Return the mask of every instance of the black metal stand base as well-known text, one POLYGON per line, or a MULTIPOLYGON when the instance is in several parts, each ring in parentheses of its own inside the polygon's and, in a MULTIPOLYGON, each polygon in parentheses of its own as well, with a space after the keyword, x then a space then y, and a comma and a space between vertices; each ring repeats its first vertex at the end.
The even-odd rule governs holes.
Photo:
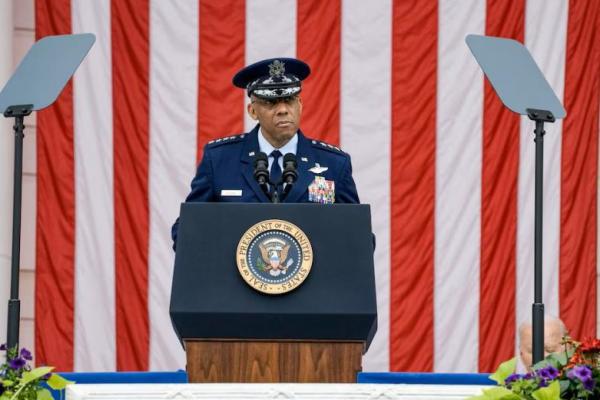
POLYGON ((19 333, 20 311, 20 300, 12 298, 8 302, 8 316, 7 339, 7 348, 12 348, 18 345, 19 339, 19 333))
POLYGON ((534 344, 532 354, 532 359, 534 364, 544 359, 544 335, 545 337, 544 328, 544 304, 540 303, 534 303, 532 306, 532 325, 533 329, 532 338, 534 344))

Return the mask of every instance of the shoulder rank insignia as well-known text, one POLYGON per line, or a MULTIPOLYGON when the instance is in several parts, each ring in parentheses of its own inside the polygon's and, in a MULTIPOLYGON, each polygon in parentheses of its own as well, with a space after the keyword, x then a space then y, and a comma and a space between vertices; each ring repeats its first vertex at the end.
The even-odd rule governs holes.
POLYGON ((320 141, 312 140, 312 144, 318 147, 323 149, 327 149, 343 153, 343 151, 339 147, 320 141))
POLYGON ((225 143, 233 141, 236 139, 241 139, 246 135, 242 134, 240 135, 236 135, 220 138, 209 141, 210 142, 206 143, 210 145, 213 144, 225 143))

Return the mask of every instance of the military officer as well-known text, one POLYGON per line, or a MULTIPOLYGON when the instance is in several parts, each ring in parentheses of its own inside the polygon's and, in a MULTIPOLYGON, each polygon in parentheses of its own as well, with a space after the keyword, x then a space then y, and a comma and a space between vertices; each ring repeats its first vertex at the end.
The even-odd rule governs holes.
MULTIPOLYGON (((291 153, 296 156, 298 178, 290 190, 281 197, 281 202, 290 203, 317 202, 322 203, 360 203, 353 178, 350 156, 331 144, 307 138, 299 128, 302 111, 302 100, 300 96, 302 81, 310 75, 310 67, 300 60, 289 58, 266 59, 243 68, 233 78, 234 85, 247 91, 250 101, 246 109, 251 118, 259 123, 250 132, 213 140, 204 147, 203 157, 191 185, 191 190, 185 202, 271 202, 274 190, 281 194, 282 187, 277 184, 283 169, 283 155, 291 153), (256 157, 261 152, 268 155, 268 168, 271 173, 267 191, 259 185, 254 175, 256 157)), ((172 229, 172 241, 176 242, 178 225, 177 220, 172 229)))

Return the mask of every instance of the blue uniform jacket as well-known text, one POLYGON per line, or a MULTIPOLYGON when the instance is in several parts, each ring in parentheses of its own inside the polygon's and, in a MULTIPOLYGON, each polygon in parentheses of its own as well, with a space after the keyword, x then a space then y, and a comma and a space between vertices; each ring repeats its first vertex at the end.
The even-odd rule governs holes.
MULTIPOLYGON (((259 124, 248 133, 216 140, 208 143, 204 148, 203 157, 191 185, 191 191, 185 201, 190 202, 256 202, 269 203, 270 199, 264 193, 254 178, 254 155, 259 152, 258 134, 259 124), (222 190, 241 190, 241 196, 222 196, 222 190)), ((298 143, 296 152, 298 179, 287 196, 283 199, 282 203, 301 203, 308 202, 308 187, 318 175, 335 182, 335 203, 360 203, 353 177, 350 156, 334 146, 307 138, 298 130, 298 143), (328 169, 318 174, 308 170, 317 165, 328 169)), ((175 244, 177 237, 178 219, 172 227, 172 237, 175 244)))

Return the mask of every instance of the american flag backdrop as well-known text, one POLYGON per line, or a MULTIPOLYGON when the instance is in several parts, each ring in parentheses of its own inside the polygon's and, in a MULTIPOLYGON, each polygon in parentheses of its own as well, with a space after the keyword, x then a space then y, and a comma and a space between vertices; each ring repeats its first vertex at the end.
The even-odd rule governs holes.
POLYGON ((547 312, 561 317, 576 338, 596 335, 597 192, 600 54, 600 1, 594 0, 83 0, 36 0, 36 37, 92 31, 97 37, 96 44, 56 104, 38 114, 35 345, 37 363, 75 371, 167 370, 185 367, 184 353, 172 329, 168 309, 174 255, 171 247, 170 228, 186 195, 204 144, 212 139, 249 130, 253 125, 245 114, 245 93, 231 85, 232 74, 245 65, 267 57, 298 57, 310 63, 314 74, 304 84, 302 130, 313 138, 337 144, 352 156, 355 178, 362 203, 370 203, 377 242, 375 257, 379 320, 378 332, 364 360, 365 371, 487 372, 515 354, 517 323, 530 318, 533 288, 534 123, 503 108, 463 41, 468 33, 516 38, 528 47, 568 112, 567 119, 546 125, 544 171, 544 301, 547 312))

